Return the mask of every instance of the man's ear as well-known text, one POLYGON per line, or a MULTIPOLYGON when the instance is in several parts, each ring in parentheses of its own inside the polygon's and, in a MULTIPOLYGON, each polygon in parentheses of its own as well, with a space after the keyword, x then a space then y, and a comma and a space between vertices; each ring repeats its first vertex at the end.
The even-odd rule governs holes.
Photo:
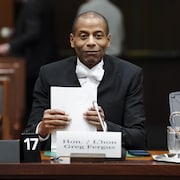
POLYGON ((70 33, 70 43, 72 48, 74 48, 74 37, 72 33, 70 33))
POLYGON ((110 46, 111 40, 111 35, 110 32, 107 36, 107 48, 111 47, 110 46))

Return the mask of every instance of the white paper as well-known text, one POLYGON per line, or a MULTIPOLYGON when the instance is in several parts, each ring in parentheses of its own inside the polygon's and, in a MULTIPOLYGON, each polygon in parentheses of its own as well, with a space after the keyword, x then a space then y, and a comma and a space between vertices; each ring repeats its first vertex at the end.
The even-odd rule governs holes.
MULTIPOLYGON (((71 118, 71 122, 69 126, 63 130, 68 131, 96 131, 96 127, 87 123, 85 119, 83 117, 83 113, 87 111, 89 109, 88 108, 92 107, 92 102, 97 100, 97 88, 85 89, 81 87, 58 87, 54 86, 52 87, 51 88, 51 109, 59 109, 63 110, 67 113, 68 113, 71 118)), ((56 149, 56 132, 52 132, 52 149, 56 149)))

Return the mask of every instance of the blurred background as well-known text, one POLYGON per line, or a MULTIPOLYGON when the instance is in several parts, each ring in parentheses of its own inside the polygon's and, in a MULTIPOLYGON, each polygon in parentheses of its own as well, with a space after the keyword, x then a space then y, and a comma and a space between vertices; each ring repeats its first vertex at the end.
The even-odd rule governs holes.
MULTIPOLYGON (((144 89, 145 105, 146 119, 147 117, 146 125, 148 141, 148 149, 158 150, 159 149, 167 149, 166 140, 166 129, 169 124, 169 93, 175 91, 180 91, 180 78, 179 74, 180 62, 180 47, 179 43, 180 37, 180 24, 178 19, 180 16, 179 6, 180 8, 180 0, 155 0, 110 0, 121 9, 123 15, 124 21, 125 36, 123 53, 120 56, 128 61, 132 62, 142 67, 144 72, 144 89)), ((81 0, 57 0, 54 8, 55 14, 55 20, 56 38, 58 46, 58 50, 60 55, 59 58, 63 58, 74 54, 74 53, 70 46, 69 39, 69 34, 71 31, 72 24, 79 7, 85 1, 81 0)), ((14 29, 18 16, 23 4, 22 0, 0 0, 0 28, 1 32, 0 39, 0 44, 11 41, 11 30, 14 29)), ((18 138, 12 134, 6 138, 18 138)), ((13 119, 10 119, 9 124, 13 123, 13 119)), ((19 122, 23 123, 24 119, 22 118, 19 122)), ((22 126, 18 133, 24 128, 22 126)), ((0 59, 6 58, 1 56, 0 59)), ((2 119, 2 124, 5 123, 2 119)))

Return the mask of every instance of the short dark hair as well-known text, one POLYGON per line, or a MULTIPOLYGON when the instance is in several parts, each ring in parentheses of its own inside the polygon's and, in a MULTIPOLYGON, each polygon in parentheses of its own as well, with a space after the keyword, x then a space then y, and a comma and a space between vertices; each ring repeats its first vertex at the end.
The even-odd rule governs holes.
POLYGON ((84 17, 86 17, 90 15, 93 15, 94 17, 102 19, 105 23, 106 27, 106 33, 108 36, 109 32, 109 27, 107 19, 101 14, 94 11, 88 11, 83 13, 82 13, 77 16, 76 17, 74 20, 72 28, 72 33, 75 34, 76 30, 76 25, 79 19, 79 18, 84 17))

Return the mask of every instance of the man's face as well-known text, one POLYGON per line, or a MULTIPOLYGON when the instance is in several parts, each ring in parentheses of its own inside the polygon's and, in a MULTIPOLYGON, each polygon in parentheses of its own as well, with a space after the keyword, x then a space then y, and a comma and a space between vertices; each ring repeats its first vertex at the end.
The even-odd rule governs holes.
POLYGON ((87 67, 91 68, 100 62, 104 55, 106 50, 110 45, 110 41, 111 39, 110 34, 107 35, 106 29, 106 25, 103 19, 95 17, 88 16, 87 18, 82 17, 77 21, 75 34, 70 34, 70 39, 71 47, 75 49, 75 51, 81 62, 87 66, 87 67))

